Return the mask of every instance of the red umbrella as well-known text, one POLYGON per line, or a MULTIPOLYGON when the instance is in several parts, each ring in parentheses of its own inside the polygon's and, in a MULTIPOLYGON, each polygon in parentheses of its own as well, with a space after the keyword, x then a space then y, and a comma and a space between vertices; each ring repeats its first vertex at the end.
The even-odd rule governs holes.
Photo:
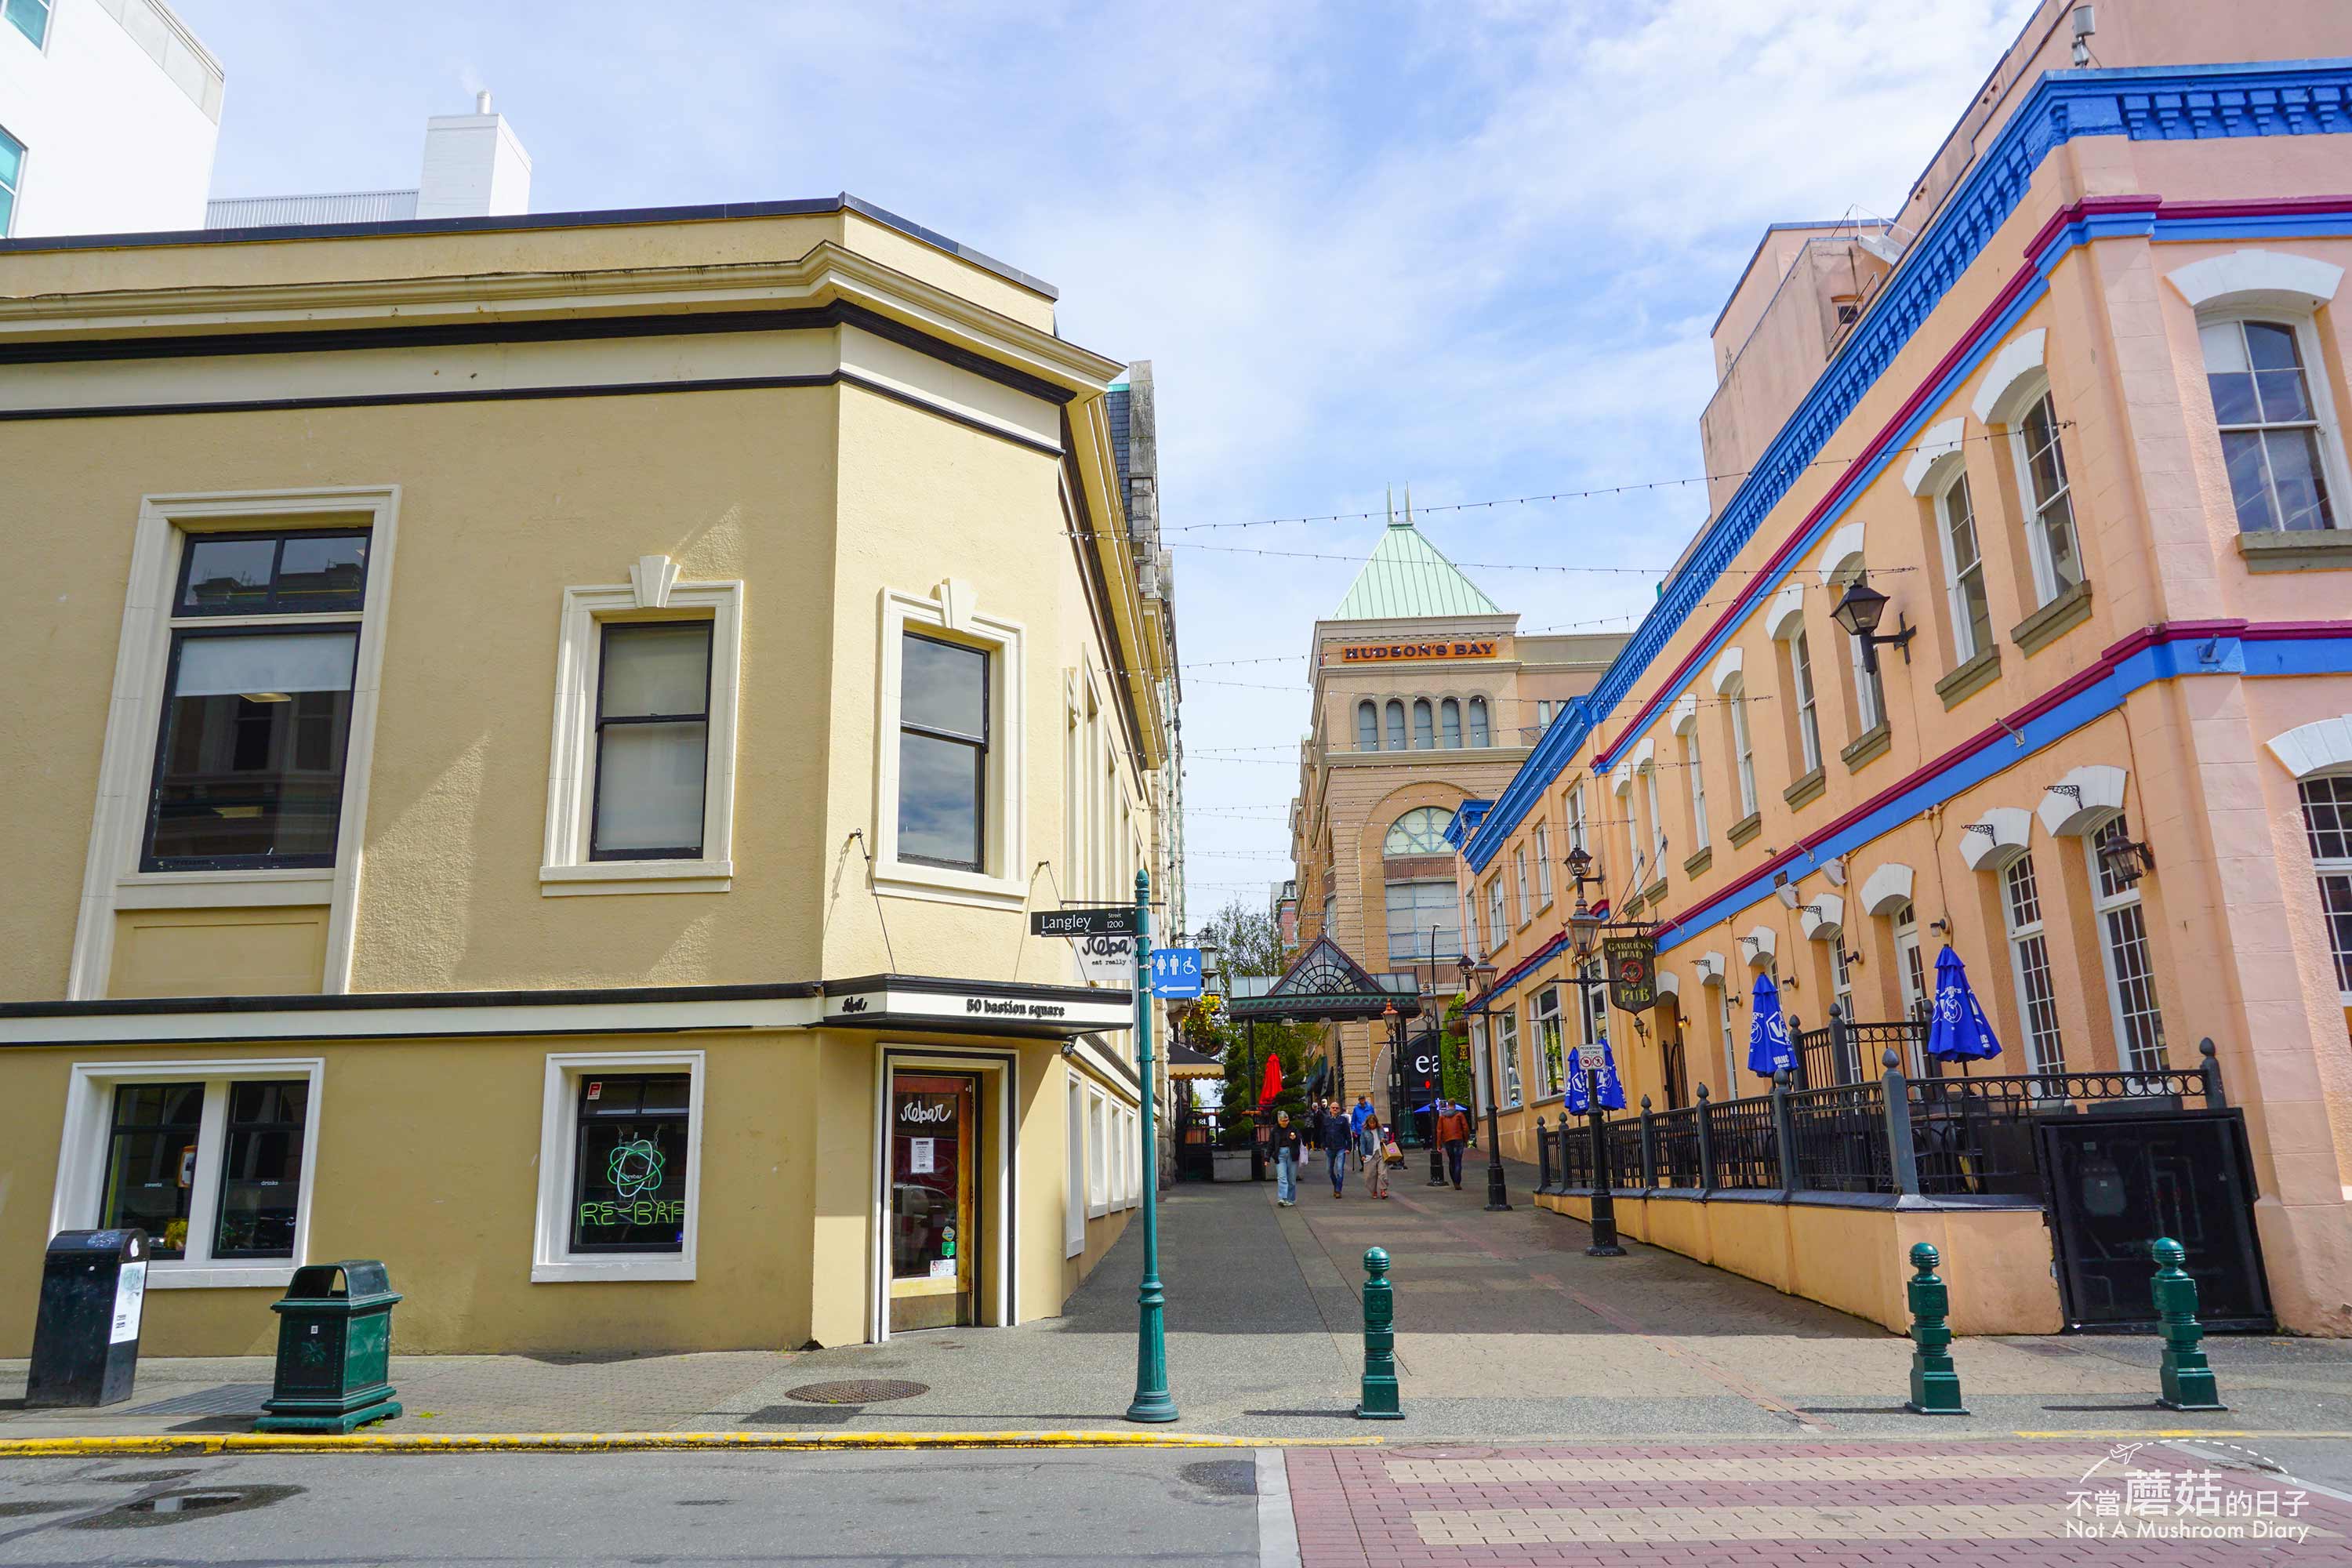
POLYGON ((1261 1107, 1268 1104, 1278 1096, 1282 1089, 1282 1079, 1278 1056, 1269 1055, 1259 1102, 1261 1107))

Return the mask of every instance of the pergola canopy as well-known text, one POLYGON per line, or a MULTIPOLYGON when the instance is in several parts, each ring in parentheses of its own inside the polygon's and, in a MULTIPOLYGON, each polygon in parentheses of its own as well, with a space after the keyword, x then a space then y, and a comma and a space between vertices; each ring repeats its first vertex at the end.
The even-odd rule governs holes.
POLYGON ((1418 982, 1412 973, 1371 974, 1327 935, 1319 935, 1279 978, 1235 976, 1227 1007, 1228 1016, 1246 1021, 1296 1020, 1305 1022, 1356 1021, 1380 1017, 1391 1006, 1401 1016, 1417 1016, 1421 1010, 1418 982))

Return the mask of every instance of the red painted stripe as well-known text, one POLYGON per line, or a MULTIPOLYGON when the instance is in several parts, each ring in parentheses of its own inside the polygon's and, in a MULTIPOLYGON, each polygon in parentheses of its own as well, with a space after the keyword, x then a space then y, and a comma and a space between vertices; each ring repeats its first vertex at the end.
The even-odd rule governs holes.
POLYGON ((2339 213, 2352 208, 2352 195, 2342 195, 2247 201, 2197 201, 2163 203, 2158 209, 2159 218, 2189 219, 2247 216, 2286 216, 2302 215, 2339 213))
POLYGON ((2085 198, 2057 209, 2027 243, 2023 254, 2038 267, 2041 257, 2062 230, 2087 216, 2133 212, 2158 212, 2164 199, 2157 195, 2134 194, 2085 198))

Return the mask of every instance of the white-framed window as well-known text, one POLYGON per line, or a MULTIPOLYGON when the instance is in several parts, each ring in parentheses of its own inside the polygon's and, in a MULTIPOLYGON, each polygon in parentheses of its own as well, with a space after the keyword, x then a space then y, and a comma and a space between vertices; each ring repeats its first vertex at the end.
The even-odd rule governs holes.
MULTIPOLYGON (((882 893, 1014 910, 1027 899, 1024 814, 1024 627, 978 612, 970 585, 950 580, 927 599, 886 589, 882 598, 874 881, 882 893)), ((1117 855, 1112 785, 1106 784, 1088 822, 1107 871, 1117 855)))
POLYGON ((1463 918, 1463 930, 1466 941, 1465 952, 1475 958, 1485 957, 1486 950, 1479 929, 1475 890, 1464 888, 1460 892, 1463 918))
POLYGON ((1405 857, 1450 854, 1451 850, 1444 836, 1455 815, 1445 807, 1426 806, 1407 810, 1392 822, 1383 838, 1383 857, 1405 857))
POLYGON ((1529 1031, 1535 1046, 1538 1100, 1560 1095, 1565 1056, 1561 1023, 1561 1005, 1559 986, 1548 986, 1536 993, 1528 1004, 1529 1031))
POLYGON ((2029 1070, 2036 1075, 2065 1072, 2063 1051, 2035 868, 2030 850, 2002 870, 2002 910, 2025 1040, 2029 1070))
POLYGON ((740 581, 680 582, 667 557, 647 557, 632 568, 630 584, 570 587, 563 591, 541 889, 545 896, 726 891, 731 881, 731 832, 743 584, 740 581))
POLYGON ((1098 1218, 1109 1210, 1109 1154, 1108 1127, 1108 1109, 1107 1098, 1097 1090, 1089 1089, 1087 1107, 1087 1216, 1098 1218))
POLYGON ((1469 1034, 1475 1101, 1472 1110, 1491 1102, 1486 1029, 1483 1018, 1473 1017, 1469 1023, 1469 1034))
POLYGON ((1386 705, 1387 736, 1387 750, 1402 751, 1408 749, 1407 718, 1404 704, 1399 700, 1391 700, 1386 705))
MULTIPOLYGON (((1598 1046, 1606 1035, 1608 1000, 1605 984, 1591 984, 1580 988, 1580 1045, 1588 1047, 1598 1046)), ((1586 965, 1583 972, 1588 982, 1605 982, 1605 963, 1597 959, 1586 965)))
MULTIPOLYGON (((1851 968, 1843 933, 1830 944, 1833 1005, 1837 1006, 1840 1016, 1850 1022, 1853 1021, 1851 968)), ((1848 1062, 1845 1068, 1847 1081, 1853 1081, 1857 1076, 1853 1064, 1848 1062)))
POLYGON ((1413 749, 1427 750, 1436 746, 1433 707, 1426 699, 1417 699, 1412 705, 1413 736, 1413 749))
POLYGON ((323 1060, 306 1058, 75 1063, 71 1070, 49 1230, 140 1227, 150 1236, 150 1288, 283 1287, 308 1256, 323 1060))
POLYGON ((2157 1073, 2168 1065, 2164 1031, 2153 975, 2152 953, 2137 883, 2124 885, 2105 868, 2099 851, 2102 845, 2128 837, 2125 818, 2119 815, 2084 840, 2094 893, 2093 905, 2122 1070, 2157 1073))
POLYGON ((1532 837, 1538 894, 1541 908, 1549 908, 1554 900, 1553 873, 1547 824, 1539 822, 1534 826, 1532 837))
POLYGON ((2352 774, 2325 774, 2302 780, 2299 789, 2302 814, 2317 879, 2321 907, 2341 1000, 2352 1006, 2352 774))
POLYGON ((1490 744, 1490 730, 1487 701, 1484 697, 1472 697, 1468 703, 1468 745, 1474 748, 1484 748, 1490 744))
POLYGON ((1792 688, 1802 773, 1810 773, 1822 765, 1816 707, 1816 695, 1807 633, 1801 627, 1789 640, 1792 688))
POLYGON ((14 208, 21 187, 26 150, 24 144, 4 129, 0 129, 0 238, 6 238, 12 232, 14 208))
POLYGON ((1498 874, 1489 879, 1487 889, 1488 900, 1487 928, 1492 944, 1498 948, 1510 929, 1506 918, 1504 880, 1498 874))
POLYGON ((1502 1083, 1505 1095, 1503 1109, 1517 1109, 1523 1099, 1517 1020, 1515 1010, 1507 1008, 1492 1015, 1496 1048, 1501 1061, 1502 1083))
POLYGON ((2039 607, 2080 584, 2084 577, 2068 475, 2053 395, 2045 384, 2009 429, 2021 485, 2031 566, 2039 607))
POLYGON ((1732 688, 1727 692, 1727 709, 1735 761, 1735 770, 1743 819, 1757 815, 1759 808, 1751 731, 1747 714, 1745 691, 1742 686, 1732 688))
POLYGON ((398 511, 395 488, 367 488, 143 496, 137 520, 68 991, 71 1000, 108 995, 119 910, 327 906, 326 952, 320 990, 348 991, 356 918, 359 842, 366 813, 398 511))
POLYGON ((2242 532, 2313 531, 2341 527, 2335 479, 2341 473, 2341 447, 2332 418, 2325 375, 2313 375, 2312 367, 2323 364, 2310 318, 2279 320, 2232 316, 2202 320, 2199 333, 2239 526, 2242 532))
POLYGON ((1737 1044, 1731 988, 1727 982, 1711 987, 1715 993, 1717 1026, 1724 1067, 1723 1085, 1726 1095, 1736 1096, 1739 1059, 1737 1044))
POLYGON ((1084 1087, 1077 1074, 1066 1068, 1066 1199, 1065 1229, 1066 1257, 1077 1257, 1084 1252, 1087 1211, 1086 1135, 1084 1118, 1084 1087))
POLYGON ((1650 858, 1651 861, 1650 879, 1654 880, 1664 875, 1668 837, 1663 814, 1656 766, 1644 765, 1642 771, 1645 802, 1651 830, 1650 858))
POLYGON ((1357 709, 1357 750, 1363 752, 1375 752, 1381 749, 1378 707, 1370 699, 1360 700, 1357 709))
POLYGON ((1570 828, 1570 842, 1571 849, 1583 849, 1590 853, 1591 849, 1587 837, 1587 826, 1583 792, 1580 785, 1569 790, 1567 797, 1567 814, 1570 828))
POLYGON ((1449 881, 1426 879, 1385 883, 1386 951, 1391 967, 1460 958, 1463 951, 1454 884, 1449 881))
POLYGON ((1846 647, 1853 686, 1856 700, 1855 730, 1857 736, 1875 729, 1885 721, 1885 708, 1881 671, 1869 666, 1864 657, 1865 644, 1858 637, 1842 633, 1846 647))
POLYGON ((45 46, 54 0, 5 0, 0 6, 0 14, 37 49, 45 46))
POLYGON ((534 1256, 530 1278, 535 1282, 692 1280, 695 1275, 705 1058, 701 1050, 551 1053, 545 1058, 534 1256))
POLYGON ((1527 847, 1524 844, 1514 847, 1514 886, 1519 923, 1523 925, 1533 917, 1534 910, 1528 875, 1527 847))
POLYGON ((1680 735, 1681 758, 1688 778, 1693 832, 1694 854, 1709 847, 1711 841, 1697 726, 1694 723, 1680 735))
POLYGON ((1957 665, 1966 663, 1994 646, 1984 565, 1966 471, 1956 471, 1949 484, 1937 494, 1935 503, 1957 665))

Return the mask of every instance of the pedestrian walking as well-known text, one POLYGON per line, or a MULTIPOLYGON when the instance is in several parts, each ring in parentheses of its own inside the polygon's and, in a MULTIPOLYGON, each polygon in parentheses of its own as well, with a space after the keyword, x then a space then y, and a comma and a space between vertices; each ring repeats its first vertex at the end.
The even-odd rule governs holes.
POLYGON ((1351 1138, 1358 1142, 1358 1167, 1360 1172, 1365 1169, 1365 1156, 1360 1143, 1364 1128, 1373 1115, 1373 1109, 1368 1096, 1360 1094, 1357 1103, 1349 1112, 1350 1131, 1351 1138))
POLYGON ((1443 1102, 1437 1120, 1437 1135, 1444 1148, 1452 1185, 1456 1190, 1462 1189, 1462 1168, 1465 1147, 1472 1132, 1471 1123, 1464 1107, 1451 1102, 1443 1102))
POLYGON ((1322 1125, 1320 1145, 1327 1157, 1334 1198, 1343 1197, 1348 1160, 1354 1145, 1347 1115, 1334 1106, 1328 1108, 1322 1125))
POLYGON ((1387 1140, 1386 1131, 1378 1115, 1367 1107, 1367 1113, 1357 1135, 1357 1151, 1365 1174, 1367 1196, 1385 1200, 1390 1194, 1386 1154, 1387 1140))
POLYGON ((1304 1152, 1299 1131, 1286 1110, 1278 1112, 1270 1141, 1276 1161, 1278 1206, 1296 1206, 1297 1165, 1304 1152))

